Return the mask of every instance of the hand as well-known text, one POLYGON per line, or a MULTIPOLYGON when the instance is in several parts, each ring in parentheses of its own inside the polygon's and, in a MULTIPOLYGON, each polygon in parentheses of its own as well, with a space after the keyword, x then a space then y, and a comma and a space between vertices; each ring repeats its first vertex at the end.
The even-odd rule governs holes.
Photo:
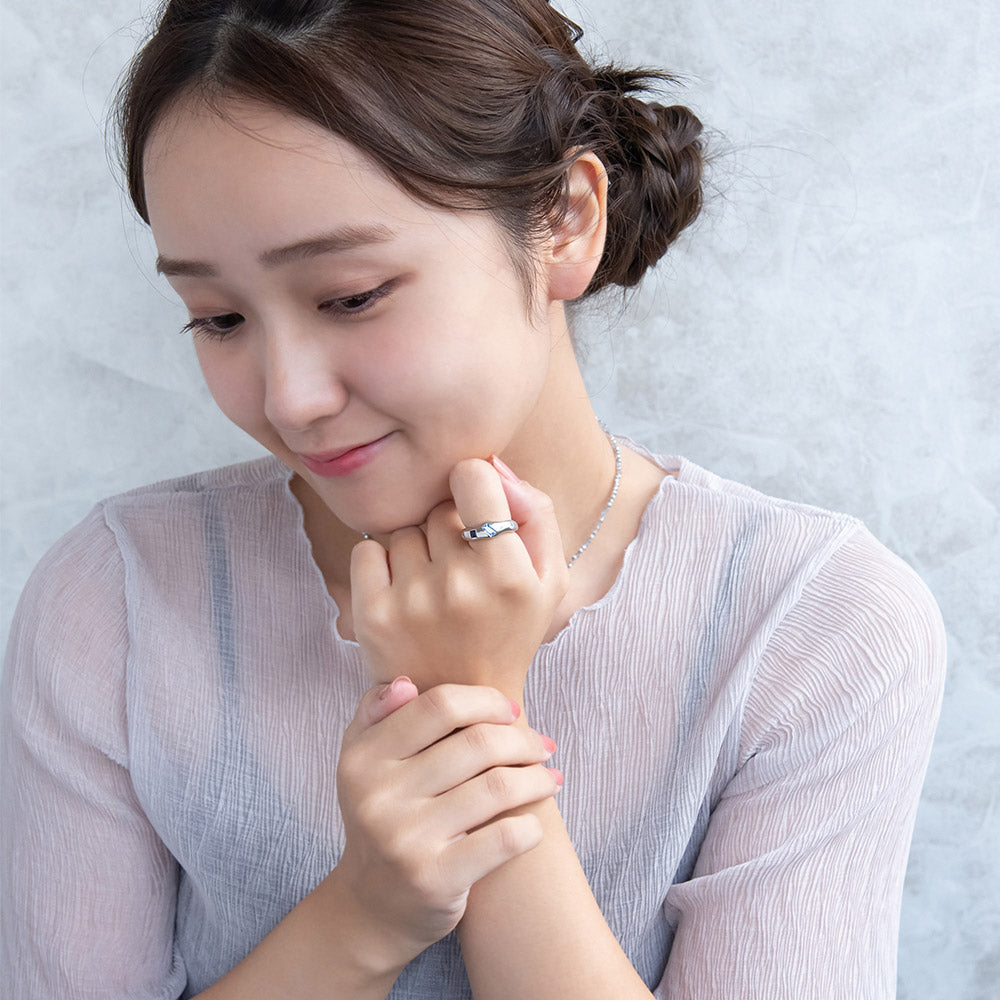
POLYGON ((449 479, 454 500, 433 509, 424 527, 408 527, 392 533, 386 549, 373 540, 361 541, 352 552, 351 583, 354 627, 374 679, 385 683, 401 673, 411 677, 421 691, 445 682, 491 685, 520 702, 528 669, 568 583, 561 538, 550 499, 545 494, 475 458, 457 464, 449 479), (462 528, 511 517, 519 522, 519 532, 470 543, 461 538, 462 528))
POLYGON ((507 815, 508 811, 551 797, 559 787, 562 776, 540 765, 551 756, 552 744, 527 727, 512 725, 520 713, 508 698, 493 688, 445 685, 419 695, 407 678, 398 678, 393 684, 368 691, 344 737, 337 779, 338 796, 346 830, 346 847, 331 879, 350 897, 354 928, 361 924, 371 940, 389 954, 384 964, 401 966, 456 926, 464 913, 470 887, 482 877, 537 845, 541 838, 541 823, 531 814, 507 815))

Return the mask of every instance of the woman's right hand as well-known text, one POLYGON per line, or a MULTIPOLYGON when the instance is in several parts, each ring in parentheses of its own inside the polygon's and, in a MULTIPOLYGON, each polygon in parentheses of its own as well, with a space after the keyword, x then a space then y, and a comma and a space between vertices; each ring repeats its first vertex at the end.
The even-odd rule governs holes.
POLYGON ((338 796, 346 832, 346 846, 332 878, 350 902, 349 911, 383 952, 380 960, 400 967, 455 928, 464 913, 470 886, 506 862, 534 848, 542 837, 537 817, 511 811, 554 795, 562 781, 560 774, 541 765, 551 756, 553 744, 517 720, 520 710, 497 690, 488 687, 444 684, 418 695, 415 687, 404 679, 368 691, 344 737, 337 777, 338 796))

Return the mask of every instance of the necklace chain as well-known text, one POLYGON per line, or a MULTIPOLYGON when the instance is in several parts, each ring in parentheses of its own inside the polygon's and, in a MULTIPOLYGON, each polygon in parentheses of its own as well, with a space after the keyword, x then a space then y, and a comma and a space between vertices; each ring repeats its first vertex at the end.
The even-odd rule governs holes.
POLYGON ((602 422, 601 427, 612 446, 615 457, 615 473, 611 492, 607 502, 599 516, 593 529, 587 538, 568 561, 567 568, 571 567, 576 560, 589 546, 600 529, 618 494, 621 479, 622 467, 622 459, 620 447, 615 439, 602 422))

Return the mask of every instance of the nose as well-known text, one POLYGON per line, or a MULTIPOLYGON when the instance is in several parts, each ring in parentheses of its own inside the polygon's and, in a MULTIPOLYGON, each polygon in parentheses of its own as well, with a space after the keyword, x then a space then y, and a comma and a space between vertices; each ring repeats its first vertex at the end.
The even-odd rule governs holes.
POLYGON ((265 415, 271 425, 281 431, 295 433, 303 431, 325 418, 339 414, 346 406, 349 396, 329 337, 314 336, 313 332, 284 328, 270 331, 264 340, 265 415))

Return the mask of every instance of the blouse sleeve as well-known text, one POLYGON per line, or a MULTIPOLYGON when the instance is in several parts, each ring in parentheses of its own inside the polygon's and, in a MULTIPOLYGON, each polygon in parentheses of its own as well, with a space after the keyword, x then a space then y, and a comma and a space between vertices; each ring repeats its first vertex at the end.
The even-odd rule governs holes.
POLYGON ((672 953, 656 995, 661 1000, 734 1000, 749 997, 771 1000, 888 1000, 896 996, 896 953, 902 885, 915 815, 941 699, 945 657, 943 628, 936 605, 919 578, 861 528, 824 566, 768 641, 742 720, 740 766, 716 802, 691 879, 671 887, 666 906, 677 924, 672 953))
POLYGON ((3 818, 0 828, 4 889, 0 896, 0 923, 5 987, 16 997, 156 1000, 179 997, 185 986, 184 970, 174 954, 173 929, 177 879, 176 865, 147 821, 129 779, 126 714, 126 664, 128 644, 124 569, 118 547, 98 508, 44 558, 30 579, 16 613, 3 671, 0 764, 3 818))

